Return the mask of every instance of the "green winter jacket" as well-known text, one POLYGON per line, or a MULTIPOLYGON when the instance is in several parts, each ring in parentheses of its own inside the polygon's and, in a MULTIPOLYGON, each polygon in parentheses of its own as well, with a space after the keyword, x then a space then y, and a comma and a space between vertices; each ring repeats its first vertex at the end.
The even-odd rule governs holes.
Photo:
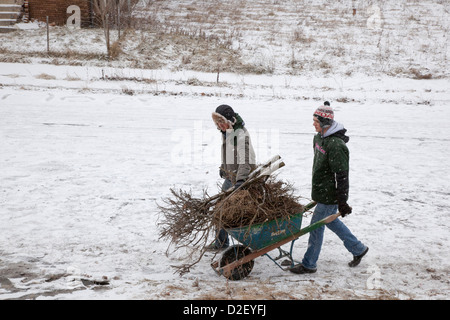
MULTIPOLYGON (((324 137, 319 133, 314 136, 313 144, 314 152, 314 157, 312 173, 312 199, 318 203, 327 204, 338 204, 338 197, 336 177, 336 173, 346 172, 348 180, 349 162, 349 151, 346 144, 349 138, 344 135, 346 131, 341 124, 333 130, 328 130, 324 137)), ((344 199, 346 201, 348 197, 348 189, 344 199)))

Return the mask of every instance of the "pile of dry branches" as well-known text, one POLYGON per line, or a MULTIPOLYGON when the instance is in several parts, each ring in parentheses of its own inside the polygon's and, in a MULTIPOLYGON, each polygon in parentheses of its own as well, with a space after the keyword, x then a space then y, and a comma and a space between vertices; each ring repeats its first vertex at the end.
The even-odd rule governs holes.
POLYGON ((209 245, 215 238, 220 228, 233 228, 249 226, 276 219, 286 218, 303 210, 303 206, 297 202, 299 197, 294 196, 294 190, 292 185, 270 177, 267 181, 259 179, 250 184, 245 189, 230 193, 222 193, 210 198, 205 191, 202 198, 193 197, 191 192, 171 190, 172 197, 163 199, 164 205, 158 205, 160 212, 160 220, 158 224, 160 229, 160 238, 169 240, 175 246, 175 250, 182 248, 191 249, 191 258, 194 253, 201 255, 193 264, 182 266, 180 273, 188 272, 190 267, 199 261, 209 245))
POLYGON ((286 218, 301 211, 304 207, 298 203, 299 198, 294 196, 292 185, 271 178, 267 182, 259 181, 251 185, 246 189, 238 192, 225 199, 221 199, 213 209, 214 221, 215 225, 227 228, 236 228, 261 223, 275 219, 286 218))

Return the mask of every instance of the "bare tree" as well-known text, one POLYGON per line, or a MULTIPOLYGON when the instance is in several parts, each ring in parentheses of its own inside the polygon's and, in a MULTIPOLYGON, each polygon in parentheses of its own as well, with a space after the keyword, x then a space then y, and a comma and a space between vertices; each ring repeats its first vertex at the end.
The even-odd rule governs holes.
POLYGON ((96 22, 103 28, 105 35, 108 60, 110 57, 110 41, 109 30, 110 26, 109 21, 110 17, 115 1, 101 0, 92 0, 93 10, 96 18, 96 22))
POLYGON ((108 59, 111 58, 111 52, 110 31, 111 25, 115 25, 118 31, 118 39, 120 39, 120 35, 121 25, 123 21, 127 21, 127 24, 130 25, 130 20, 132 15, 132 11, 138 1, 134 0, 92 0, 92 6, 96 19, 96 23, 104 30, 107 50, 108 59))

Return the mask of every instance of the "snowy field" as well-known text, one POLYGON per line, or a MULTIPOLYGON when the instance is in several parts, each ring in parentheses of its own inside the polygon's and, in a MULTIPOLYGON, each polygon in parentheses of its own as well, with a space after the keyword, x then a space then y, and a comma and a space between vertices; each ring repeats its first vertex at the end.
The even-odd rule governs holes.
MULTIPOLYGON (((107 69, 110 74, 152 78, 151 82, 101 81, 102 68, 1 63, 0 68, 0 205, 0 299, 449 299, 449 194, 448 166, 450 135, 448 128, 450 92, 448 80, 417 80, 382 77, 309 78, 305 77, 223 75, 226 86, 188 85, 189 79, 198 79, 200 83, 214 82, 215 74, 188 72, 173 73, 163 70, 107 69), (253 138, 259 162, 279 152, 287 166, 281 170, 280 177, 294 183, 305 203, 309 202, 312 159, 312 112, 326 98, 336 109, 336 120, 342 122, 348 130, 351 159, 351 193, 349 202, 354 212, 344 219, 348 226, 370 249, 360 266, 351 270, 346 264, 352 258, 335 235, 327 230, 317 274, 302 276, 283 271, 266 257, 257 258, 252 273, 243 281, 231 282, 215 274, 210 265, 213 255, 208 255, 187 274, 180 278, 170 266, 184 263, 179 254, 165 256, 168 244, 158 239, 156 201, 169 194, 169 188, 177 187, 200 192, 206 186, 212 195, 217 191, 219 158, 219 135, 210 118, 211 113, 220 103, 228 103, 242 115, 253 138), (349 102, 336 102, 343 94, 349 102), (109 285, 98 285, 103 280, 109 281, 109 285)), ((295 243, 294 256, 300 260, 306 248, 307 236, 303 236, 295 243)))

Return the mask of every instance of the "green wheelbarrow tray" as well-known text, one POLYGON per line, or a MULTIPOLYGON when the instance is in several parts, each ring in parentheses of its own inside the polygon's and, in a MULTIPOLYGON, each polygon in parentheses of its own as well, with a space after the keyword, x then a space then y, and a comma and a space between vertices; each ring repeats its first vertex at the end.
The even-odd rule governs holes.
POLYGON ((226 229, 229 235, 242 244, 232 246, 224 251, 221 258, 211 264, 212 268, 219 274, 231 280, 239 280, 245 277, 250 273, 254 263, 254 259, 265 254, 278 266, 284 270, 288 270, 294 266, 295 262, 292 256, 292 252, 294 243, 299 237, 336 219, 340 214, 339 212, 301 229, 303 214, 314 207, 317 203, 313 201, 304 206, 304 210, 288 218, 277 219, 254 225, 245 227, 226 229), (287 268, 285 268, 276 262, 283 257, 289 257, 287 268), (275 249, 279 249, 279 255, 274 259, 267 253, 275 249), (282 250, 280 246, 291 242, 291 248, 289 252, 282 250))

